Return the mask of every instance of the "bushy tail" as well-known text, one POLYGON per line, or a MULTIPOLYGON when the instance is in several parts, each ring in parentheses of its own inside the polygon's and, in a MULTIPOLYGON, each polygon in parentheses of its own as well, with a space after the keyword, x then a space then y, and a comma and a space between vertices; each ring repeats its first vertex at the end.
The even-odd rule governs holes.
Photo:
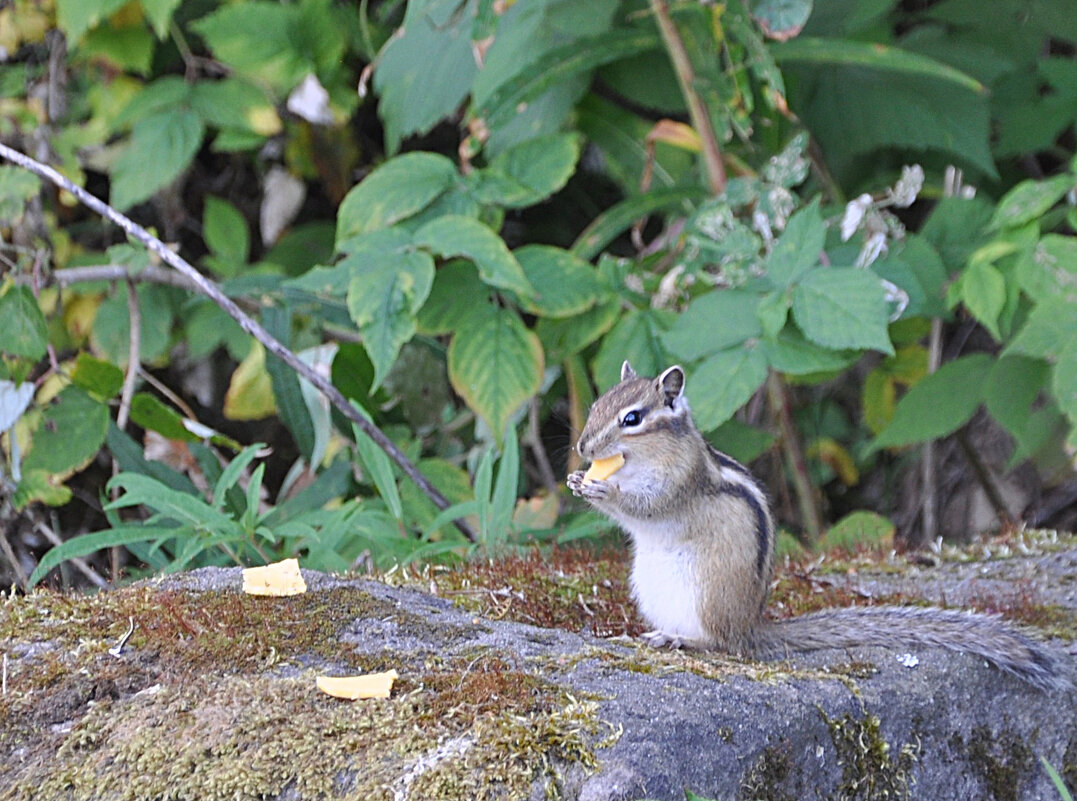
POLYGON ((1045 690, 1071 689, 1073 685, 1062 657, 999 617, 971 612, 930 608, 889 606, 830 610, 781 621, 768 622, 757 629, 755 643, 756 655, 762 658, 782 658, 792 654, 830 648, 844 648, 860 646, 884 646, 890 648, 940 647, 981 657, 997 667, 1045 690))

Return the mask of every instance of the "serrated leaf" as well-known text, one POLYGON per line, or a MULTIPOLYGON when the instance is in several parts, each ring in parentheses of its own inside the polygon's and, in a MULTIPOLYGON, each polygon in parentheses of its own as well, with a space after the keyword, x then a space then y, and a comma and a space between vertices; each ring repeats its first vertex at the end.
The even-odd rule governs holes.
POLYGON ((113 206, 121 211, 147 199, 174 180, 188 167, 202 144, 204 125, 199 115, 189 108, 175 108, 150 115, 138 121, 133 128, 130 142, 113 164, 110 199, 113 206))
POLYGON ((763 335, 770 340, 774 340, 785 327, 792 304, 792 298, 790 293, 786 291, 772 291, 761 298, 755 311, 760 323, 763 335))
POLYGON ((1054 397, 1061 411, 1066 414, 1072 425, 1077 425, 1077 343, 1071 341, 1061 348, 1057 360, 1053 366, 1051 385, 1054 397))
POLYGON ((300 18, 300 11, 297 5, 286 5, 260 0, 248 0, 243 3, 225 5, 192 23, 190 27, 203 38, 215 57, 226 63, 238 73, 271 85, 278 94, 283 94, 295 86, 311 69, 311 62, 298 46, 296 32, 300 18))
POLYGON ((793 298, 793 312, 797 323, 808 338, 821 345, 835 349, 873 349, 892 355, 894 351, 887 332, 889 311, 884 290, 877 277, 869 272, 852 268, 830 268, 812 271, 795 288, 793 298))
POLYGON ((1002 197, 989 224, 989 230, 1019 226, 1040 217, 1069 191, 1074 188, 1075 180, 1072 175, 1062 174, 1042 181, 1028 180, 1019 183, 1002 197))
POLYGON ((240 211, 232 204, 222 199, 208 195, 205 199, 203 218, 203 237, 208 248, 221 260, 233 268, 229 275, 234 275, 238 267, 245 265, 249 257, 250 245, 250 235, 246 220, 240 211))
POLYGON ((997 341, 1003 339, 999 329, 999 318, 1006 301, 1006 281, 998 269, 986 261, 978 260, 972 263, 962 276, 960 282, 960 296, 969 312, 988 330, 997 341))
POLYGON ((537 337, 525 327, 517 315, 509 309, 499 308, 475 326, 456 332, 448 351, 448 369, 453 388, 486 423, 500 442, 510 416, 540 389, 544 365, 542 349, 537 337))
POLYGON ((150 22, 158 39, 164 40, 168 35, 173 12, 178 8, 182 0, 140 0, 143 11, 150 22))
POLYGON ((972 354, 948 363, 916 385, 899 401, 891 422, 872 443, 871 448, 896 447, 932 440, 953 433, 970 419, 984 398, 984 387, 995 360, 985 354, 972 354))
POLYGON ((93 458, 104 443, 108 428, 109 415, 107 406, 95 400, 81 388, 68 385, 43 412, 41 423, 33 435, 32 446, 22 465, 27 470, 40 469, 54 474, 63 473, 79 468, 93 458))
POLYGON ((1077 301, 1077 237, 1046 233, 1033 247, 1024 249, 1015 266, 1016 274, 1022 290, 1033 300, 1039 302, 1061 295, 1077 301))
POLYGON ((354 272, 348 290, 347 302, 349 313, 360 330, 366 350, 375 368, 373 389, 379 385, 395 361, 401 347, 414 335, 416 329, 415 314, 428 297, 434 278, 434 266, 432 258, 426 253, 413 251, 408 253, 388 254, 384 262, 377 267, 354 272))
POLYGON ((44 316, 30 288, 23 286, 11 286, 0 298, 0 319, 3 323, 0 327, 0 350, 8 355, 36 360, 44 356, 48 346, 47 324, 44 316))
POLYGON ((784 288, 793 284, 805 273, 817 264, 824 244, 826 231, 817 200, 810 205, 796 212, 790 219, 766 261, 766 274, 777 287, 784 288))
POLYGON ((488 169, 480 172, 496 176, 502 180, 486 184, 487 190, 476 193, 480 201, 512 208, 534 205, 560 190, 572 175, 580 152, 580 137, 573 133, 560 133, 530 139, 497 155, 490 164, 488 169))
POLYGON ((765 381, 767 377, 767 361, 760 348, 737 347, 717 353, 709 357, 694 370, 687 385, 687 392, 692 404, 693 414, 698 427, 704 431, 713 429, 731 418, 736 411, 747 402, 765 381))
POLYGON ((672 355, 689 362, 762 336, 762 327, 756 310, 761 298, 758 294, 738 289, 715 289, 693 299, 687 308, 679 315, 670 329, 662 335, 662 341, 672 355))
POLYGON ((109 400, 121 391, 124 379, 124 371, 117 366, 109 362, 98 359, 85 352, 80 352, 77 357, 75 366, 71 374, 72 383, 84 389, 101 400, 109 400))
POLYGON ((37 195, 41 188, 40 180, 33 174, 20 167, 5 165, 0 167, 0 220, 7 221, 15 221, 23 214, 27 201, 37 195))
POLYGON ((448 215, 434 220, 422 226, 414 235, 415 244, 426 247, 443 258, 462 257, 474 262, 483 281, 491 286, 513 291, 523 296, 531 295, 533 291, 519 263, 499 236, 480 222, 471 218, 457 215, 448 215))
POLYGON ((417 213, 432 203, 453 185, 457 177, 456 167, 450 160, 438 154, 425 152, 414 152, 395 157, 379 166, 348 192, 341 204, 337 219, 336 245, 339 251, 346 241, 356 236, 390 226, 417 213))
POLYGON ((472 49, 471 30, 472 18, 470 13, 463 12, 458 0, 427 0, 423 2, 408 3, 403 23, 397 36, 392 36, 378 55, 374 77, 374 86, 379 96, 378 113, 384 122, 387 150, 395 153, 402 138, 429 130, 439 121, 454 112, 466 98, 478 69, 472 49))
MULTIPOLYGON (((144 362, 153 362, 166 352, 170 343, 171 329, 174 318, 170 287, 143 285, 136 289, 140 313, 140 359, 144 362)), ((122 290, 106 298, 98 308, 91 337, 93 349, 115 365, 127 366, 130 352, 130 321, 127 292, 122 290)))
POLYGON ((557 247, 542 245, 527 245, 514 251, 528 281, 534 289, 534 294, 520 298, 522 307, 528 312, 545 317, 564 317, 581 313, 609 294, 609 289, 593 265, 578 258, 570 252, 557 247))

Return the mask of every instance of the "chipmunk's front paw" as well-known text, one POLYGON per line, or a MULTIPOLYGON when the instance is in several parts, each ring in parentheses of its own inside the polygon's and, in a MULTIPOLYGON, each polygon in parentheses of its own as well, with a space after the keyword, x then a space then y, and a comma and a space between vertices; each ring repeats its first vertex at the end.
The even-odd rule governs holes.
POLYGON ((659 630, 653 630, 641 634, 640 639, 649 646, 656 648, 660 648, 667 647, 673 649, 681 649, 685 644, 681 638, 675 635, 670 635, 659 630))
POLYGON ((607 499, 613 487, 605 480, 586 479, 583 471, 575 471, 567 477, 567 485, 574 495, 590 502, 607 499))

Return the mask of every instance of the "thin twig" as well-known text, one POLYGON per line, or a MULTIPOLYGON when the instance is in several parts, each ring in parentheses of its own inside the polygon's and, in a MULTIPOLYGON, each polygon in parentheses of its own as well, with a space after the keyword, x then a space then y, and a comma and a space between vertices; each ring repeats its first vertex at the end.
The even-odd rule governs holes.
POLYGON ((1005 526, 1010 527, 1014 526, 1015 521, 1009 510, 1003 495, 1002 490, 990 468, 973 446, 969 438, 967 428, 962 428, 954 435, 963 453, 973 470, 976 476, 1000 522, 1005 526))
MULTIPOLYGON (((938 516, 938 490, 936 474, 936 449, 934 440, 928 440, 922 447, 921 460, 922 498, 922 530, 919 542, 909 543, 916 548, 936 541, 939 529, 938 516)), ((929 337, 927 375, 935 373, 940 366, 942 349, 942 318, 933 318, 929 337)))
MULTIPOLYGON (((74 284, 104 281, 131 281, 137 283, 151 283, 168 285, 191 291, 197 291, 198 287, 184 275, 156 265, 150 265, 134 273, 125 266, 108 264, 73 267, 51 271, 40 282, 41 286, 55 285, 63 288, 74 284)), ((33 275, 16 275, 14 279, 16 284, 33 284, 33 275)))
POLYGON ((551 494, 557 493, 558 483, 542 441, 539 420, 539 405, 537 399, 532 399, 529 409, 529 424, 527 442, 534 456, 544 485, 551 494))
POLYGON ((772 371, 768 377, 766 384, 769 402, 773 413, 778 421, 781 434, 780 443, 785 453, 797 498, 802 523, 809 543, 818 542, 822 532, 821 512, 818 507, 815 490, 811 480, 790 407, 787 388, 779 373, 772 371))
POLYGON ((28 586, 28 577, 22 567, 8 540, 4 531, 0 528, 0 549, 11 565, 18 581, 21 587, 25 590, 28 586))
POLYGON ((682 94, 687 104, 692 124, 701 140, 703 157, 711 190, 716 196, 725 191, 727 179, 721 151, 708 109, 696 89, 697 79, 685 46, 671 17, 668 0, 651 0, 650 4, 675 71, 682 94))
MULTIPOLYGON (((139 299, 135 284, 129 280, 125 282, 129 320, 129 341, 128 362, 122 387, 116 424, 120 431, 125 431, 129 420, 131 404, 137 380, 140 365, 142 320, 139 299)), ((115 545, 110 548, 110 561, 111 579, 114 584, 119 582, 123 551, 122 546, 115 545)), ((119 462, 113 458, 112 467, 113 478, 120 473, 119 462)), ((114 486, 112 494, 113 501, 119 497, 119 489, 114 486)))
MULTIPOLYGON (((247 332, 325 396, 344 416, 372 439, 402 470, 439 509, 449 508, 450 502, 416 467, 398 447, 378 428, 364 417, 332 383, 306 364, 265 330, 261 325, 246 314, 210 280, 149 232, 52 168, 0 142, 0 156, 30 171, 58 187, 71 193, 90 209, 115 224, 165 262, 187 277, 201 293, 211 299, 247 332)), ((468 540, 474 542, 477 536, 465 520, 457 519, 454 523, 468 540)))

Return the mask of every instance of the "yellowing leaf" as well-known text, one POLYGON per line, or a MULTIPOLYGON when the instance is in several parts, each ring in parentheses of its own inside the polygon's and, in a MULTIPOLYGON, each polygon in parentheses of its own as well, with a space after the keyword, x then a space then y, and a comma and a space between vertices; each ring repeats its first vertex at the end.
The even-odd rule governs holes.
POLYGON ((647 142, 661 142, 690 152, 697 153, 701 151, 701 140, 697 132, 687 124, 667 119, 663 119, 656 123, 647 136, 647 142))
POLYGON ((808 455, 817 458, 832 468, 846 486, 853 486, 859 482, 859 473, 851 454, 837 441, 827 437, 823 437, 816 440, 808 449, 808 455))
POLYGON ((75 296, 65 304, 63 314, 63 323, 70 336, 77 341, 82 341, 91 333, 101 301, 102 296, 98 294, 75 296))
POLYGON ((315 679, 317 687, 323 692, 334 697, 352 700, 376 698, 389 698, 393 682, 398 678, 398 673, 394 668, 386 672, 355 676, 339 677, 319 676, 315 679))
POLYGON ((282 122, 275 108, 269 104, 262 106, 258 106, 247 109, 246 114, 247 121, 253 131, 264 136, 274 136, 282 130, 282 122))
POLYGON ((611 457, 595 460, 585 474, 585 480, 604 480, 619 470, 625 464, 625 457, 621 454, 617 454, 611 457))
POLYGON ((518 500, 513 515, 513 525, 519 529, 548 529, 553 527, 556 523, 559 511, 559 500, 557 495, 549 494, 518 500))
POLYGON ((226 418, 233 420, 251 420, 262 419, 275 413, 276 405, 270 378, 265 366, 265 350, 259 343, 254 343, 250 351, 233 373, 225 398, 223 411, 226 418))
POLYGON ((264 566, 243 569, 243 591, 248 594, 264 596, 287 596, 305 593, 307 588, 300 572, 297 559, 293 558, 264 566))

